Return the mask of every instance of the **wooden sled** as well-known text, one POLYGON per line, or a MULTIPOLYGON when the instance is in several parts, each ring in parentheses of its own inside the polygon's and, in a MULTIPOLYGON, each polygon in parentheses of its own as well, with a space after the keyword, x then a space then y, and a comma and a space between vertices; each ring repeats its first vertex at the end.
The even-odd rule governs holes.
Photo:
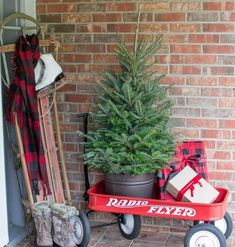
MULTIPOLYGON (((40 121, 42 137, 46 160, 46 164, 50 187, 52 194, 47 199, 52 202, 65 203, 71 206, 71 198, 65 162, 64 159, 62 143, 59 122, 57 107, 55 97, 56 91, 67 83, 64 83, 49 90, 38 93, 38 106, 41 117, 40 121), (53 102, 49 101, 52 94, 53 102), (66 192, 66 201, 64 194, 64 188, 66 192), (54 121, 56 125, 52 125, 54 121)), ((2 56, 3 66, 5 74, 5 83, 8 88, 10 85, 9 73, 7 65, 5 53, 15 51, 15 44, 3 45, 2 32, 7 29, 16 30, 22 30, 23 36, 26 30, 37 30, 41 31, 41 28, 34 18, 24 14, 14 14, 9 16, 1 22, 0 35, 0 52, 2 56), (24 27, 7 26, 6 24, 12 20, 17 19, 24 19, 32 22, 36 25, 32 27, 22 28, 24 27)), ((28 174, 28 169, 26 163, 21 133, 17 116, 15 113, 15 127, 21 163, 27 194, 28 202, 24 203, 31 211, 35 202, 45 199, 43 196, 43 190, 41 189, 39 195, 35 196, 33 195, 28 174)), ((40 47, 45 49, 53 45, 53 51, 58 52, 59 43, 56 41, 46 40, 40 40, 40 47)))

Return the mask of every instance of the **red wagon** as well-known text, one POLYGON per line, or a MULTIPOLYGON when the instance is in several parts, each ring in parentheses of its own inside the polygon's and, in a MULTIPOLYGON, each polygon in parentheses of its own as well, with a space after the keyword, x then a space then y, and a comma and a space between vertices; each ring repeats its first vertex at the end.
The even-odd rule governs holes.
POLYGON ((89 206, 91 210, 98 211, 102 211, 114 213, 118 215, 118 222, 120 231, 123 236, 128 239, 133 239, 137 237, 140 231, 141 225, 140 215, 145 216, 168 218, 172 218, 193 221, 194 225, 188 230, 185 236, 184 243, 185 247, 226 247, 226 240, 230 235, 232 231, 232 221, 230 217, 226 212, 229 193, 225 188, 216 188, 220 193, 216 201, 212 204, 195 203, 175 201, 166 201, 154 199, 138 198, 119 196, 105 194, 104 182, 102 181, 92 186, 88 191, 89 199, 89 206))
MULTIPOLYGON (((110 212, 117 216, 117 221, 106 224, 99 225, 94 227, 112 225, 110 224, 118 223, 121 234, 127 239, 135 239, 139 234, 141 226, 141 216, 145 216, 180 219, 192 222, 194 224, 189 224, 190 228, 187 232, 184 239, 184 247, 227 247, 226 240, 231 234, 233 227, 231 216, 226 212, 229 193, 229 191, 223 188, 217 188, 219 195, 216 201, 212 204, 194 203, 188 202, 159 200, 155 199, 138 198, 112 195, 105 194, 105 188, 104 181, 98 182, 90 188, 87 165, 84 162, 84 169, 85 185, 86 191, 83 196, 85 200, 89 202, 89 207, 91 210, 87 212, 87 216, 94 211, 110 212)), ((83 118, 83 130, 85 134, 87 134, 88 113, 83 113, 78 116, 83 118)), ((86 135, 84 137, 84 143, 88 140, 86 135)))

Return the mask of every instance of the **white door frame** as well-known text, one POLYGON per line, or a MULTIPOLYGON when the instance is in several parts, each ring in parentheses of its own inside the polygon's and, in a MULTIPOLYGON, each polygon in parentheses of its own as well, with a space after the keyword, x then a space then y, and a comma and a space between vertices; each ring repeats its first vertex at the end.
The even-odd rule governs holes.
MULTIPOLYGON (((7 210, 6 191, 6 183, 5 166, 4 147, 3 125, 3 120, 2 101, 2 82, 0 77, 0 124, 1 122, 0 129, 0 155, 1 159, 0 164, 0 201, 1 199, 0 206, 0 220, 1 218, 0 227, 0 247, 4 246, 5 245, 9 242, 8 223, 7 210)), ((0 69, 0 76, 1 74, 1 67, 0 69)))
MULTIPOLYGON (((0 222, 0 247, 2 247, 8 244, 9 240, 8 221, 7 206, 6 185, 5 163, 4 150, 4 143, 3 122, 3 115, 2 92, 2 88, 1 67, 1 60, 0 63, 0 158, 1 156, 0 163, 0 222)), ((20 2, 20 7, 19 11, 30 15, 34 17, 36 16, 36 0, 24 0, 20 2)), ((0 0, 0 13, 2 17, 3 16, 3 12, 2 14, 3 8, 3 1, 0 0)), ((14 2, 17 3, 17 1, 14 2)))

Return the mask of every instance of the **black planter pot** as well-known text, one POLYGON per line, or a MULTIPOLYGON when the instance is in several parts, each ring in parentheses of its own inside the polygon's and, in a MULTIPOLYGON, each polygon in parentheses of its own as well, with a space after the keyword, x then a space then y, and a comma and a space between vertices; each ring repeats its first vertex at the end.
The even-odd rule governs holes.
POLYGON ((147 174, 139 175, 135 176, 127 174, 105 174, 105 186, 106 194, 132 197, 151 198, 153 194, 154 174, 147 174))

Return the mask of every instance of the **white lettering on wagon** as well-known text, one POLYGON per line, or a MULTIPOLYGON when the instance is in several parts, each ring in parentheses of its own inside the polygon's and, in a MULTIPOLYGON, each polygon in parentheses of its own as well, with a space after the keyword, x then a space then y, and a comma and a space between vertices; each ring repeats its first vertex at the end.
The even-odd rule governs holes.
POLYGON ((164 206, 159 206, 155 205, 157 206, 150 206, 150 209, 146 212, 148 213, 157 214, 161 214, 177 216, 185 216, 192 217, 196 215, 196 211, 192 208, 186 207, 164 206))
POLYGON ((109 207, 123 208, 127 208, 144 207, 149 207, 149 209, 146 209, 146 213, 152 214, 165 215, 181 216, 185 216, 192 217, 196 215, 196 213, 195 209, 188 207, 169 206, 159 205, 149 205, 148 202, 149 201, 135 200, 120 199, 114 198, 109 198, 109 202, 105 205, 109 207))
POLYGON ((115 198, 109 198, 109 202, 105 205, 107 206, 111 206, 123 208, 130 207, 135 207, 146 206, 148 205, 148 201, 132 200, 127 200, 123 199, 119 200, 115 198))

